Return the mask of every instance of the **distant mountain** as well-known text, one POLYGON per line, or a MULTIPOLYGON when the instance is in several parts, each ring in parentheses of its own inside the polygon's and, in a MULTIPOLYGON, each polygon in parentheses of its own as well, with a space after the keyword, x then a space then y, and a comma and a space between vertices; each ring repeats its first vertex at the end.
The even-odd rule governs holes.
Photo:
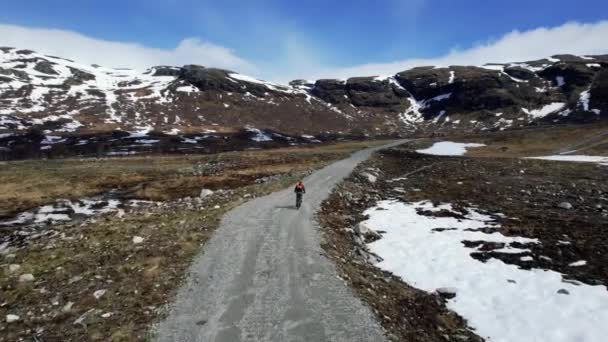
POLYGON ((445 68, 419 67, 386 77, 358 77, 342 80, 294 81, 284 85, 263 81, 231 71, 194 65, 152 67, 144 72, 82 64, 66 59, 3 46, 0 50, 0 137, 34 130, 58 136, 107 133, 113 131, 136 132, 154 132, 176 135, 215 132, 237 132, 246 127, 250 129, 266 129, 297 136, 327 134, 405 135, 415 131, 476 130, 504 129, 534 124, 568 122, 589 122, 608 118, 608 56, 582 56, 560 55, 541 60, 521 63, 489 64, 482 67, 454 66, 445 68))

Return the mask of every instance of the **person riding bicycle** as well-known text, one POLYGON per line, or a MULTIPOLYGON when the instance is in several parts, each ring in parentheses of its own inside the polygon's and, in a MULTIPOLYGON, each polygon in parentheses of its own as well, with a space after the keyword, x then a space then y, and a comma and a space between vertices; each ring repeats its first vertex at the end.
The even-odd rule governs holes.
POLYGON ((301 205, 303 194, 306 193, 305 187, 302 181, 298 181, 298 182, 295 187, 294 191, 296 194, 296 208, 298 208, 299 209, 301 205))

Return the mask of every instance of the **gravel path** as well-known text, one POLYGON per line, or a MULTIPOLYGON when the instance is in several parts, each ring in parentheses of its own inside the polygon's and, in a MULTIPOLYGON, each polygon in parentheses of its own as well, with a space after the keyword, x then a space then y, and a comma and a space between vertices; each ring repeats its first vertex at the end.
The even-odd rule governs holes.
POLYGON ((290 188, 249 202, 229 212, 214 235, 194 261, 187 281, 180 290, 167 318, 155 328, 155 341, 384 341, 382 330, 370 311, 337 276, 334 266, 322 253, 318 231, 313 215, 334 186, 351 172, 354 167, 379 147, 356 152, 349 158, 335 163, 313 174, 304 180, 307 190, 301 210, 294 210, 295 196, 290 188))

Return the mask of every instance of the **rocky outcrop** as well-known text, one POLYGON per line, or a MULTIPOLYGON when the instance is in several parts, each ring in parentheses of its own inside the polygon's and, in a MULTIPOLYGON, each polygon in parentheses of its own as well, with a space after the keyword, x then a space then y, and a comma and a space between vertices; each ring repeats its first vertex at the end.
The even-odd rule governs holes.
POLYGON ((322 79, 316 81, 310 93, 326 102, 333 104, 337 104, 348 103, 348 98, 346 90, 346 82, 340 80, 332 79, 322 79))
POLYGON ((439 95, 444 91, 449 91, 452 86, 449 86, 450 74, 450 70, 446 68, 437 68, 430 66, 426 67, 418 67, 405 71, 399 73, 395 75, 395 79, 408 91, 417 99, 425 99, 432 98, 439 95))
POLYGON ((76 85, 80 85, 84 83, 84 82, 91 81, 95 80, 96 76, 92 74, 76 68, 73 68, 69 67, 70 73, 71 71, 71 76, 64 82, 64 86, 68 87, 76 85))
POLYGON ((595 73, 595 71, 583 63, 561 63, 561 62, 546 68, 538 73, 538 75, 552 82, 554 86, 562 88, 564 92, 569 93, 581 87, 588 87, 592 80, 595 73))
POLYGON ((257 97, 264 97, 270 90, 263 85, 249 82, 238 81, 230 77, 234 72, 228 70, 212 68, 207 68, 197 65, 187 65, 182 67, 179 74, 179 78, 182 79, 195 86, 202 91, 207 91, 211 90, 229 92, 244 94, 248 93, 257 97))
POLYGON ((598 73, 593 82, 590 89, 590 101, 589 103, 590 109, 596 109, 600 111, 599 115, 601 115, 604 117, 608 117, 608 69, 604 69, 598 73))
POLYGON ((386 79, 378 79, 374 77, 354 77, 345 81, 332 79, 324 79, 316 81, 311 91, 313 95, 331 104, 351 104, 357 107, 390 107, 401 104, 403 99, 408 97, 407 92, 392 84, 386 79))
POLYGON ((519 66, 509 66, 511 67, 506 67, 504 70, 505 73, 514 78, 515 78, 528 81, 537 78, 536 74, 530 70, 519 66))
POLYGON ((346 92, 348 97, 353 105, 358 107, 362 106, 367 107, 391 107, 402 104, 403 98, 408 98, 408 93, 393 84, 389 83, 388 79, 381 80, 371 77, 359 77, 348 79, 346 83, 346 92))
POLYGON ((151 68, 150 72, 154 71, 153 72, 152 75, 155 76, 171 76, 175 77, 179 76, 181 72, 181 68, 177 67, 169 66, 156 66, 152 68, 151 68))
POLYGON ((198 65, 187 65, 181 68, 178 77, 204 91, 209 90, 221 90, 231 92, 240 92, 241 88, 236 83, 228 81, 227 77, 229 72, 226 70, 210 68, 206 68, 198 65))
POLYGON ((46 74, 53 75, 58 75, 58 74, 53 68, 53 63, 50 62, 45 60, 43 60, 36 64, 36 65, 34 69, 39 72, 46 74))

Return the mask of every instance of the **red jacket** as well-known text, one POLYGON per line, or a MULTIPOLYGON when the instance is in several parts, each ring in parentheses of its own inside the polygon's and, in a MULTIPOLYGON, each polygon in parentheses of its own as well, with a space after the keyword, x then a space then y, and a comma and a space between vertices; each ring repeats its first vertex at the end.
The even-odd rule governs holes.
POLYGON ((299 194, 300 193, 306 193, 306 191, 303 183, 297 183, 295 187, 294 192, 299 194))

